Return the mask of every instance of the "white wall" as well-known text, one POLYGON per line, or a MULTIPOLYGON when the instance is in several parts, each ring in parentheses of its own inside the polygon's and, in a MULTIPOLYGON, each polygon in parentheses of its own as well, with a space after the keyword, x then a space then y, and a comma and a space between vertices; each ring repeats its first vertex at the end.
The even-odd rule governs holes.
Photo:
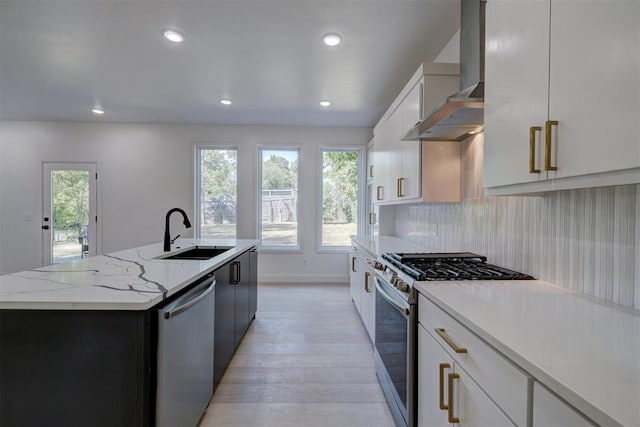
MULTIPOLYGON (((42 248, 41 215, 42 211, 42 161, 96 162, 98 166, 99 204, 98 209, 101 237, 98 250, 102 253, 162 241, 165 213, 172 207, 184 207, 192 220, 194 207, 193 180, 194 146, 200 144, 214 144, 239 147, 239 162, 238 238, 255 238, 257 194, 257 146, 301 146, 300 218, 302 251, 295 253, 259 253, 259 281, 348 281, 347 254, 316 253, 318 146, 351 145, 365 146, 371 134, 370 128, 332 128, 202 125, 112 124, 48 122, 0 122, 0 273, 8 273, 41 266, 42 248), (23 221, 24 212, 34 212, 34 221, 23 221)), ((177 215, 171 222, 172 234, 192 235, 192 229, 185 231, 177 215)))

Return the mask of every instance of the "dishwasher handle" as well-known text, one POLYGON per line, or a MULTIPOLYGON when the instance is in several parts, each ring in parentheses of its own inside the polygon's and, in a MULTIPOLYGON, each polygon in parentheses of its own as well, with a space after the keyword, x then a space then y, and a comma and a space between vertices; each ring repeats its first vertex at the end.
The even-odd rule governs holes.
POLYGON ((164 318, 169 319, 189 309, 203 299, 215 289, 216 282, 214 276, 212 275, 203 280, 190 291, 181 297, 177 299, 171 304, 164 309, 164 318))

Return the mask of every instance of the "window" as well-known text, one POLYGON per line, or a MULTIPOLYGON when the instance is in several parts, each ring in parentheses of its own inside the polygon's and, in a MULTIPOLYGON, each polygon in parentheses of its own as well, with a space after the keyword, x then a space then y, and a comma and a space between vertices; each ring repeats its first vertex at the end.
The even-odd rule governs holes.
POLYGON ((275 149, 259 148, 259 155, 259 208, 258 235, 261 243, 261 247, 269 249, 299 249, 298 211, 299 153, 299 148, 285 149, 275 149))
POLYGON ((350 236, 358 234, 359 203, 360 161, 361 149, 344 149, 322 148, 321 152, 322 166, 320 244, 320 249, 333 249, 350 247, 351 242, 350 236))
POLYGON ((204 238, 236 238, 237 232, 236 214, 237 210, 237 148, 229 148, 197 147, 196 160, 197 167, 196 177, 197 181, 196 188, 196 236, 204 238))

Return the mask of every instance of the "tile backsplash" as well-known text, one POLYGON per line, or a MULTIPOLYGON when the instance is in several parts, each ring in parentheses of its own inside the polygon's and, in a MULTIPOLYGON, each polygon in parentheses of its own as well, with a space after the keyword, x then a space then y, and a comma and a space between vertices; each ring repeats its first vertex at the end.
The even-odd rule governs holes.
POLYGON ((385 208, 393 211, 395 235, 435 250, 450 251, 471 251, 486 255, 490 262, 530 274, 540 279, 590 295, 640 310, 640 184, 554 192, 536 197, 478 197, 468 199, 460 203, 399 205, 385 208))

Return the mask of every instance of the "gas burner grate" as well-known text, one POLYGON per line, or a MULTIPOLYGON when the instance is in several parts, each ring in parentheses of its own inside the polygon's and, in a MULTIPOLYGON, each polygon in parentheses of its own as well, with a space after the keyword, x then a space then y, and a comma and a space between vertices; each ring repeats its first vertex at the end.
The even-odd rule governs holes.
POLYGON ((420 281, 465 280, 534 280, 532 276, 490 264, 486 263, 486 257, 470 253, 458 253, 418 254, 383 254, 383 258, 397 268, 414 279, 420 281))

